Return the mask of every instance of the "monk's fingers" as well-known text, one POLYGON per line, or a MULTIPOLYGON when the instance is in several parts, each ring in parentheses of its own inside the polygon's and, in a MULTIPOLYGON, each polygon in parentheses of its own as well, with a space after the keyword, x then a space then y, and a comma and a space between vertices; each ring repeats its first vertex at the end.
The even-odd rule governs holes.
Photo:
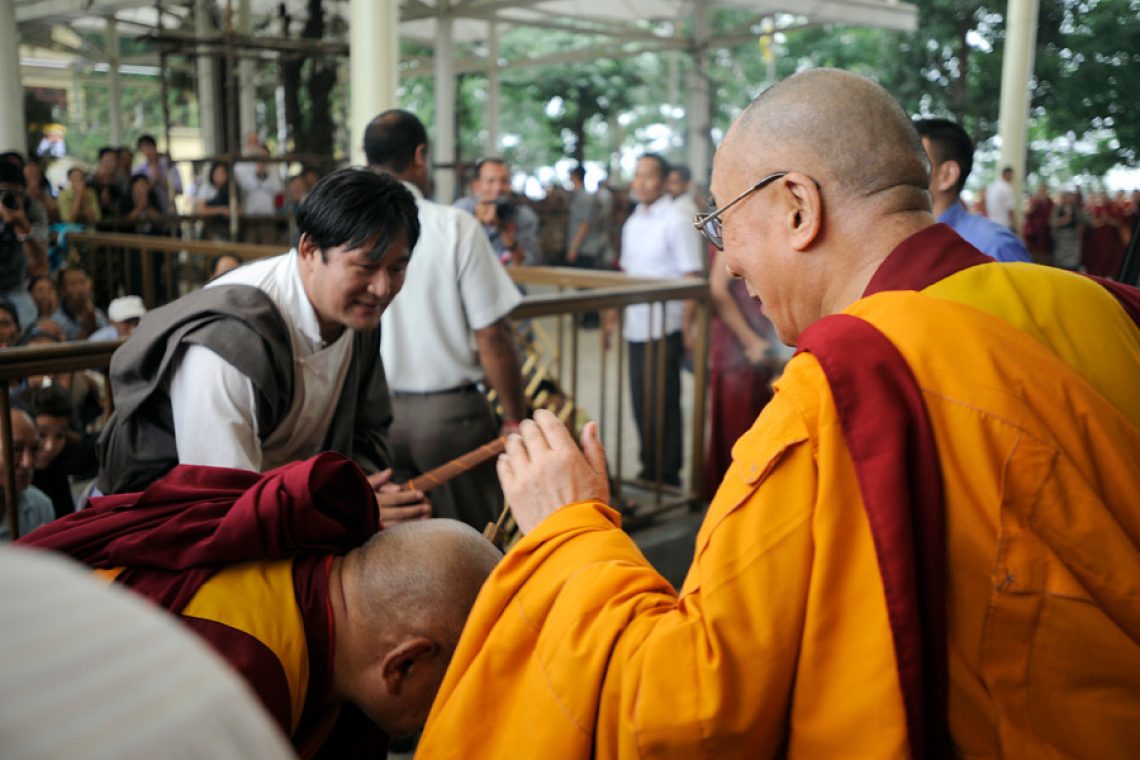
POLYGON ((543 409, 535 412, 534 419, 535 423, 543 432, 547 443, 552 450, 567 449, 577 449, 575 442, 566 425, 554 414, 547 410, 543 409))
POLYGON ((526 419, 521 422, 519 426, 519 432, 523 437, 528 450, 532 457, 550 449, 550 445, 547 439, 543 428, 538 425, 534 419, 526 419))
POLYGON ((513 488, 515 480, 515 476, 509 455, 502 454, 497 458, 496 465, 496 470, 502 487, 505 491, 509 488, 513 488))
POLYGON ((505 452, 507 456, 516 466, 528 463, 530 459, 526 441, 521 433, 513 433, 507 437, 505 448, 505 452))

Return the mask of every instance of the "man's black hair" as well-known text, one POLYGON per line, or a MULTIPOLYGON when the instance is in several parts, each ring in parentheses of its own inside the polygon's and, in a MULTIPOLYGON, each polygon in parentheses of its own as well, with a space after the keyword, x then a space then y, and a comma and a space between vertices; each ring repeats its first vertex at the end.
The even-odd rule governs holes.
POLYGON ((583 182, 586 174, 585 168, 579 164, 572 169, 570 173, 571 177, 574 177, 583 182))
POLYGON ((142 134, 136 142, 136 147, 141 149, 144 144, 148 144, 157 147, 157 142, 154 136, 149 134, 142 134))
POLYGON ((117 155, 117 149, 109 146, 104 146, 99 149, 98 154, 98 159, 101 160, 103 156, 109 153, 113 153, 117 155))
POLYGON ((681 164, 674 164, 671 168, 671 172, 675 172, 678 173, 682 181, 686 183, 691 182, 692 174, 688 166, 681 164))
POLYGON ((658 166, 660 176, 662 180, 666 179, 670 173, 671 167, 668 161, 660 155, 655 153, 646 153, 639 157, 639 161, 645 159, 655 162, 658 166))
POLYGON ((960 194, 972 170, 974 151, 974 143, 964 129, 954 121, 940 118, 916 119, 913 123, 920 137, 925 137, 930 143, 933 159, 940 164, 950 160, 958 164, 960 172, 955 192, 960 194))
POLYGON ((427 132, 422 122, 413 114, 405 110, 393 109, 382 113, 370 122, 365 131, 363 146, 369 166, 386 169, 395 172, 402 172, 412 163, 417 148, 428 143, 427 132))
POLYGON ((62 266, 56 273, 56 283, 58 292, 61 299, 63 298, 64 284, 67 273, 79 271, 90 281, 92 276, 82 267, 77 264, 71 264, 69 263, 62 266))
POLYGON ((43 387, 28 387, 19 394, 17 401, 34 417, 42 415, 52 417, 66 418, 70 421, 74 412, 74 405, 69 393, 59 386, 52 385, 43 387))
POLYGON ((22 169, 11 163, 4 161, 0 161, 0 183, 17 185, 21 187, 26 187, 26 182, 22 169))
POLYGON ((17 334, 19 334, 21 329, 20 321, 18 312, 14 304, 6 298, 0 298, 0 310, 8 312, 15 324, 17 334))
POLYGON ((70 180, 71 175, 76 172, 79 172, 81 175, 86 176, 86 173, 82 167, 78 165, 74 165, 69 168, 66 175, 68 180, 70 180))
POLYGON ((349 168, 336 171, 320 180, 298 208, 296 220, 298 237, 305 234, 321 250, 323 258, 329 249, 344 246, 352 249, 369 243, 371 258, 376 259, 383 255, 402 231, 406 233, 409 252, 415 247, 420 235, 420 228, 415 200, 411 193, 402 183, 391 176, 357 168, 349 168))
POLYGON ((22 170, 25 165, 26 160, 22 153, 15 151, 6 151, 0 154, 0 164, 13 165, 22 170))

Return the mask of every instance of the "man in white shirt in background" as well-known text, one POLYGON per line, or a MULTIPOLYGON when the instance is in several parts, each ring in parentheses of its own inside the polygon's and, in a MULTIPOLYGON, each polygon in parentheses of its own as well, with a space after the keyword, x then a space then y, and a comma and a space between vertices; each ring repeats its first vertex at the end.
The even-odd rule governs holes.
MULTIPOLYGON (((497 259, 478 221, 468 212, 425 199, 430 166, 426 128, 413 113, 392 109, 377 116, 365 130, 364 149, 370 169, 391 174, 402 181, 416 199, 421 230, 401 296, 385 311, 381 323, 381 353, 391 389, 394 420, 389 435, 397 479, 414 477, 516 429, 526 412, 518 356, 507 315, 521 300, 520 292, 497 259), (494 388, 503 407, 504 423, 500 426, 480 384, 494 388)), ((498 517, 503 499, 492 460, 432 490, 433 514, 460 520, 480 530, 498 517)))
MULTIPOLYGON (((284 188, 279 166, 263 161, 252 162, 244 161, 234 164, 234 179, 241 192, 243 213, 248 216, 257 217, 271 217, 277 215, 277 198, 282 195, 284 188)), ((246 222, 246 241, 256 243, 272 243, 275 235, 276 220, 252 219, 246 222)), ((268 150, 260 141, 256 134, 251 134, 247 138, 245 151, 247 155, 269 156, 268 150)))
MULTIPOLYGON (((679 486, 682 455, 682 429, 680 399, 681 364, 692 326, 693 306, 692 302, 670 301, 663 304, 639 304, 625 308, 623 337, 628 342, 631 400, 641 439, 641 479, 679 486), (665 370, 661 389, 655 380, 659 359, 656 351, 663 346, 665 370), (657 467, 657 435, 660 428, 664 437, 661 469, 657 467), (658 393, 664 393, 664 415, 658 422, 658 393)), ((622 230, 621 269, 631 276, 670 278, 700 275, 703 269, 703 245, 692 225, 692 217, 683 215, 665 191, 670 166, 660 155, 646 154, 638 160, 631 190, 638 204, 622 230)), ((612 329, 614 317, 607 317, 607 331, 612 329)))
POLYGON ((666 186, 668 194, 673 200, 675 208, 685 217, 690 219, 701 213, 691 193, 691 171, 686 165, 673 165, 669 173, 666 186))
POLYGON ((298 246, 284 255, 254 261, 212 281, 204 288, 148 313, 128 342, 115 353, 110 368, 116 408, 100 439, 99 489, 105 494, 140 490, 179 463, 231 467, 261 472, 332 449, 352 458, 371 476, 385 524, 429 516, 430 508, 419 491, 401 491, 391 480, 390 455, 385 437, 392 416, 384 370, 378 359, 380 317, 403 285, 406 268, 420 230, 413 196, 395 180, 358 169, 345 169, 323 178, 302 205, 297 218, 298 246))
POLYGON ((1014 169, 1010 166, 1005 166, 1002 170, 1000 179, 986 189, 985 198, 986 215, 991 220, 1008 228, 1016 234, 1017 228, 1016 218, 1017 204, 1012 183, 1014 169))

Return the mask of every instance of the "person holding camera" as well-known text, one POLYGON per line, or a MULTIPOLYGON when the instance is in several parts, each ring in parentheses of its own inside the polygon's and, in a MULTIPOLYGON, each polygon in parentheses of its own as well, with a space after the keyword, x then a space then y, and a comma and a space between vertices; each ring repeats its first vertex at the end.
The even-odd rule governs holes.
POLYGON ((476 164, 476 178, 472 186, 475 194, 458 200, 454 205, 475 215, 482 225, 492 247, 504 265, 537 265, 542 263, 542 253, 538 239, 538 218, 534 211, 525 205, 517 203, 511 198, 511 190, 509 165, 502 158, 482 158, 476 164))
POLYGON ((7 299, 16 307, 21 324, 29 324, 35 320, 37 309, 26 287, 29 273, 47 273, 46 247, 33 233, 33 225, 28 212, 28 203, 24 192, 25 180, 22 169, 12 162, 0 161, 0 297, 7 299))

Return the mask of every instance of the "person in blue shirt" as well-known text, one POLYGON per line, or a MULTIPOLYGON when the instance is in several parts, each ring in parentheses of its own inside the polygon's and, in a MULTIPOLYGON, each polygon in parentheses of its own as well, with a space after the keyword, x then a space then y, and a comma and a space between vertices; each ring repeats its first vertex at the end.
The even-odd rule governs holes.
POLYGON ((1023 241, 1006 227, 982 216, 970 213, 959 197, 973 166, 974 144, 963 128, 955 122, 944 119, 916 119, 914 123, 931 162, 931 176, 929 188, 933 201, 933 210, 938 222, 947 224, 969 243, 999 262, 1032 261, 1023 241))

